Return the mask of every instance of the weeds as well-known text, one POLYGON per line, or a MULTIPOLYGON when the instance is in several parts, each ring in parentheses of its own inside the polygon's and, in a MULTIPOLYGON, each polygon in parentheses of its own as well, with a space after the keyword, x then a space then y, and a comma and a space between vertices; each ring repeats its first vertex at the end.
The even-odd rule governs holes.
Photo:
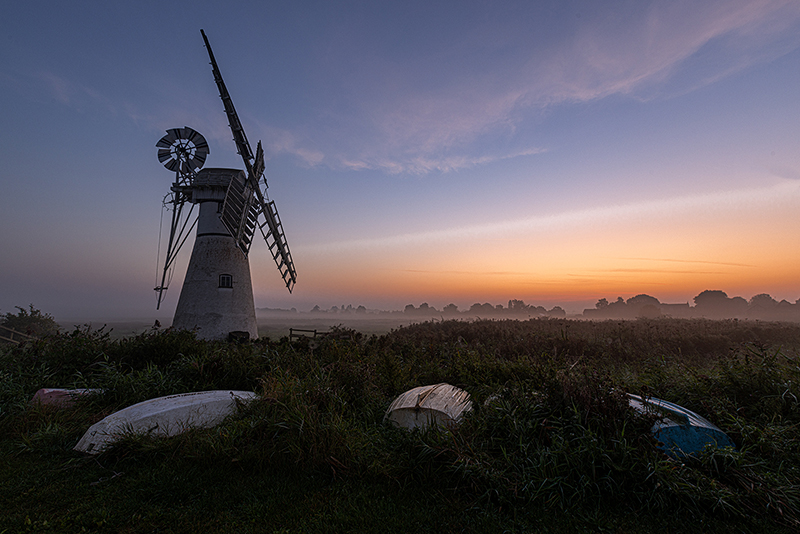
MULTIPOLYGON (((20 510, 0 521, 0 530, 24 530, 24 515, 47 509, 47 523, 135 531, 132 508, 148 510, 148 526, 171 512, 157 504, 166 500, 199 530, 221 530, 212 513, 225 516, 231 531, 243 526, 209 499, 242 506, 218 491, 207 493, 210 476, 231 495, 250 494, 255 502, 274 498, 260 481, 266 478, 292 488, 313 487, 316 493, 360 509, 375 496, 399 491, 402 499, 437 516, 457 513, 458 519, 432 522, 442 529, 519 530, 548 524, 557 531, 611 529, 646 532, 644 525, 668 521, 675 531, 695 531, 698 524, 734 525, 750 531, 794 531, 800 524, 800 366, 800 327, 780 324, 673 320, 589 323, 553 319, 524 321, 446 321, 414 325, 372 338, 342 329, 311 344, 306 340, 232 344, 197 341, 190 332, 156 331, 113 342, 105 332, 82 328, 0 351, 0 445, 5 456, 22 460, 4 464, 13 487, 36 487, 26 471, 48 473, 66 487, 91 487, 93 493, 52 489, 84 519, 72 521, 66 512, 21 500, 19 490, 0 490, 0 507, 20 510), (231 388, 257 391, 262 396, 214 429, 195 429, 170 439, 130 437, 91 461, 70 450, 89 425, 115 410, 150 398, 182 392, 231 388), (710 450, 678 463, 657 451, 650 430, 655 420, 630 410, 624 392, 650 395, 676 402, 712 420, 732 437, 738 450, 710 450), (447 382, 471 392, 474 408, 457 429, 406 432, 383 424, 384 411, 395 396, 418 385, 447 382), (81 399, 68 411, 31 406, 28 402, 38 387, 96 387, 104 393, 81 399), (131 500, 128 516, 115 515, 123 499, 131 500), (555 513, 564 515, 555 525, 541 521, 555 513), (88 499, 97 509, 90 513, 78 499, 88 499), (117 478, 91 466, 100 461, 117 478), (80 469, 89 471, 96 478, 86 483, 80 469)), ((301 497, 289 505, 290 530, 300 529, 308 515, 349 523, 318 503, 302 513, 292 506, 308 504, 301 497)), ((375 524, 397 524, 397 517, 384 517, 375 524)))

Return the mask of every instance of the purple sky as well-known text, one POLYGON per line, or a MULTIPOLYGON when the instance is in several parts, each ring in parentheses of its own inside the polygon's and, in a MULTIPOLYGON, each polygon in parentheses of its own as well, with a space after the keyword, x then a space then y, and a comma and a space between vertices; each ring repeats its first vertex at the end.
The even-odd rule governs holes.
POLYGON ((168 128, 189 126, 203 133, 212 149, 206 167, 240 167, 199 31, 205 29, 251 143, 264 140, 271 197, 278 207, 299 275, 294 293, 289 295, 264 247, 256 242, 251 257, 257 307, 308 308, 347 304, 389 309, 425 302, 440 308, 452 301, 464 310, 475 302, 503 303, 512 298, 579 311, 597 300, 646 292, 665 302, 686 302, 706 288, 746 297, 763 292, 793 302, 800 297, 797 266, 800 262, 800 2, 722 0, 701 2, 235 2, 16 2, 4 7, 0 35, 0 149, 1 161, 0 314, 31 303, 61 319, 172 318, 191 244, 184 250, 162 311, 154 311, 161 201, 174 177, 157 162, 155 144, 168 128))

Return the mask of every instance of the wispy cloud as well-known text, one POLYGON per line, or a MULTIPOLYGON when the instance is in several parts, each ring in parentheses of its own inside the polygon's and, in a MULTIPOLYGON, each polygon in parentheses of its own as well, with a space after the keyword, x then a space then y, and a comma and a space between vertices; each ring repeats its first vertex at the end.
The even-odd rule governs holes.
POLYGON ((659 263, 664 262, 668 263, 671 262, 675 263, 694 264, 717 265, 723 266, 746 267, 754 267, 754 265, 738 263, 721 262, 702 260, 673 259, 661 258, 617 258, 621 260, 636 261, 659 262, 659 263))
POLYGON ((45 85, 51 97, 62 104, 70 104, 78 91, 76 86, 71 82, 50 72, 39 72, 38 77, 45 85))
MULTIPOLYGON (((387 45, 379 32, 365 31, 348 41, 344 38, 327 42, 319 53, 320 71, 312 81, 316 97, 307 115, 294 126, 275 127, 262 118, 248 134, 262 138, 268 154, 291 154, 305 165, 414 174, 449 172, 546 152, 552 148, 527 136, 543 116, 556 107, 621 95, 643 100, 683 93, 711 83, 751 65, 770 60, 800 46, 800 3, 795 0, 679 0, 564 4, 557 10, 534 2, 515 8, 485 10, 466 5, 456 22, 449 12, 434 23, 409 16, 410 30, 422 43, 406 39, 387 45)), ((97 105, 158 129, 191 123, 208 137, 227 144, 231 138, 223 115, 209 120, 206 109, 219 109, 214 94, 205 88, 199 93, 171 87, 185 102, 164 99, 171 106, 156 113, 142 104, 134 105, 104 88, 105 94, 52 72, 40 72, 37 78, 53 100, 77 108, 97 105)), ((359 14, 347 31, 382 23, 359 14)), ((253 111, 241 114, 245 122, 259 120, 253 111)))
POLYGON ((399 269, 403 272, 426 274, 454 275, 463 276, 530 276, 531 272, 513 271, 466 271, 444 270, 427 270, 405 269, 399 269))
POLYGON ((354 160, 340 159, 340 165, 351 170, 380 169, 391 174, 407 173, 414 174, 426 174, 432 172, 448 172, 518 157, 537 154, 548 151, 544 148, 530 148, 513 152, 496 154, 487 154, 479 156, 471 156, 466 154, 452 155, 445 155, 438 157, 434 155, 420 155, 412 156, 403 162, 387 157, 376 159, 366 156, 362 159, 354 160))
POLYGON ((46 95, 50 98, 69 107, 82 111, 92 108, 99 108, 112 115, 117 115, 120 110, 120 103, 111 98, 94 88, 74 81, 49 71, 40 71, 34 74, 34 85, 38 85, 39 89, 43 88, 46 95))
MULTIPOLYGON (((558 229, 572 228, 589 225, 594 226, 613 221, 636 219, 645 216, 650 217, 667 214, 699 213, 709 209, 722 208, 729 211, 744 206, 769 206, 797 195, 800 190, 800 184, 793 181, 784 181, 773 186, 757 189, 745 189, 700 195, 662 199, 622 205, 606 206, 472 226, 466 226, 376 238, 326 243, 303 247, 315 251, 357 249, 382 249, 441 242, 451 243, 468 239, 514 235, 558 229)), ((688 260, 653 260, 658 261, 681 261, 727 265, 723 263, 688 260)))
POLYGON ((787 179, 796 180, 800 180, 800 169, 787 167, 773 167, 769 169, 772 175, 787 179))
POLYGON ((265 151, 268 156, 278 154, 289 154, 295 156, 303 162, 303 164, 309 167, 320 165, 324 159, 324 155, 321 151, 303 146, 303 142, 299 141, 296 135, 289 131, 272 127, 257 122, 258 130, 264 145, 265 151))
POLYGON ((583 13, 579 23, 567 23, 560 19, 549 20, 530 3, 530 20, 545 19, 528 30, 504 35, 507 25, 519 30, 514 20, 489 28, 476 18, 459 40, 402 61, 367 52, 360 62, 363 72, 344 86, 349 111, 346 117, 330 111, 346 135, 338 139, 316 138, 320 150, 331 156, 319 161, 353 169, 379 169, 392 173, 443 172, 540 152, 548 147, 513 148, 522 141, 513 135, 521 124, 535 123, 539 114, 554 106, 594 100, 617 94, 643 99, 687 92, 759 62, 767 61, 800 46, 800 3, 790 0, 723 0, 699 3, 690 1, 608 4, 583 13), (558 40, 544 44, 534 40, 545 24, 563 24, 558 40), (484 55, 500 40, 502 60, 491 63, 484 55), (436 73, 437 61, 446 75, 436 73), (693 66, 695 61, 702 62, 702 68, 693 66))
POLYGON ((692 274, 719 275, 728 274, 723 271, 691 270, 654 269, 619 268, 616 269, 600 270, 596 272, 630 274, 637 273, 672 274, 690 275, 692 274))
MULTIPOLYGON (((208 141, 214 141, 226 150, 236 151, 226 116, 222 113, 210 114, 203 111, 218 108, 218 99, 211 92, 182 94, 181 106, 170 105, 175 103, 169 97, 149 111, 142 111, 142 106, 120 98, 115 100, 92 88, 75 82, 51 72, 40 72, 36 76, 50 98, 66 106, 83 111, 92 108, 99 108, 114 116, 122 115, 135 123, 157 131, 175 127, 181 125, 189 125, 201 132, 208 141)), ((243 116, 244 121, 250 130, 248 137, 252 137, 252 149, 255 150, 255 142, 262 140, 267 158, 280 154, 287 154, 295 156, 308 168, 322 164, 325 156, 321 151, 305 146, 295 133, 273 127, 263 123, 254 115, 243 116)))
POLYGON ((572 101, 588 101, 614 94, 631 94, 650 85, 663 83, 676 74, 684 63, 707 48, 714 48, 715 61, 707 63, 703 78, 707 84, 720 76, 783 53, 800 44, 799 38, 772 47, 784 33, 795 30, 800 19, 800 4, 786 0, 726 1, 700 3, 683 1, 653 3, 639 10, 612 8, 608 11, 597 14, 577 29, 574 36, 550 56, 532 56, 523 99, 531 105, 572 101))

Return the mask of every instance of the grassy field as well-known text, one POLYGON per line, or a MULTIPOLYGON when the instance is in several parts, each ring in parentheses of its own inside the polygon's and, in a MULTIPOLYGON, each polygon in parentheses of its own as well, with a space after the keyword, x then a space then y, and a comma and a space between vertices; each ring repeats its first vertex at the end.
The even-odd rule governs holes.
POLYGON ((518 532, 798 532, 800 520, 800 324, 693 320, 581 321, 538 319, 527 321, 444 321, 405 326, 378 337, 342 327, 323 340, 264 339, 244 345, 198 341, 188 332, 154 331, 114 340, 103 331, 78 329, 15 347, 0 347, 0 532, 518 532), (255 390, 262 397, 214 429, 195 429, 166 441, 132 436, 95 458, 71 451, 88 426, 120 408, 157 396, 211 389, 255 390), (656 396, 682 405, 713 421, 733 439, 738 450, 708 450, 694 458, 674 461, 657 451, 649 430, 654 422, 628 408, 624 392, 656 396), (382 423, 386 408, 397 395, 413 387, 441 382, 457 385, 471 393, 475 408, 454 431, 405 432, 382 423), (90 387, 104 390, 66 410, 47 409, 29 404, 34 392, 41 387, 90 387))
MULTIPOLYGON (((290 335, 290 328, 315 330, 323 332, 335 327, 353 329, 366 335, 383 335, 399 327, 421 322, 419 318, 407 317, 402 314, 389 314, 385 315, 371 314, 362 315, 352 314, 331 315, 305 313, 283 314, 276 313, 257 316, 257 320, 259 337, 269 337, 275 339, 290 335)), ((93 329, 102 329, 109 334, 110 339, 117 340, 150 332, 153 327, 153 320, 140 319, 136 320, 88 321, 82 320, 60 321, 60 327, 68 331, 89 326, 93 329)))

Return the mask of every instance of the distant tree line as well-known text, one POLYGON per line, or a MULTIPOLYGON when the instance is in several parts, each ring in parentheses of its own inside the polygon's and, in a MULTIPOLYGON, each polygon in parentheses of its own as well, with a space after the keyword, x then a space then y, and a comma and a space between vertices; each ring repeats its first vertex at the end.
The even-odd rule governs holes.
POLYGON ((531 317, 565 317, 566 313, 561 307, 556 306, 549 310, 542 306, 526 305, 523 300, 514 299, 508 301, 508 306, 504 308, 503 304, 478 303, 472 304, 468 310, 460 311, 455 304, 449 304, 440 311, 424 303, 416 308, 411 304, 407 305, 404 310, 404 314, 425 316, 434 315, 441 315, 447 317, 465 316, 486 318, 504 316, 531 317))
POLYGON ((355 307, 351 305, 342 305, 341 307, 333 306, 326 310, 321 309, 319 305, 316 305, 311 311, 311 313, 329 313, 336 314, 340 313, 347 314, 366 314, 368 311, 366 307, 362 305, 355 307))
POLYGON ((495 305, 488 303, 475 303, 467 310, 462 311, 454 304, 448 304, 440 310, 426 303, 422 303, 418 306, 411 304, 406 305, 402 311, 389 311, 369 310, 363 306, 354 307, 350 305, 334 306, 328 309, 323 309, 317 305, 312 309, 310 313, 329 314, 364 314, 399 315, 417 317, 480 317, 484 318, 505 316, 524 317, 566 317, 566 312, 560 306, 556 306, 549 310, 542 306, 527 305, 521 300, 509 300, 507 308, 500 304, 495 305))
MULTIPOLYGON (((592 319, 628 319, 665 317, 678 318, 709 318, 716 319, 733 318, 778 321, 800 321, 800 299, 792 303, 785 300, 777 301, 768 294, 764 293, 753 296, 749 301, 739 296, 730 297, 722 290, 705 290, 693 298, 693 305, 688 302, 673 304, 660 302, 657 298, 646 294, 639 294, 626 300, 619 296, 614 302, 604 298, 599 299, 593 308, 583 310, 582 317, 592 319)), ((453 302, 439 309, 424 303, 419 305, 407 304, 403 310, 393 311, 371 310, 363 306, 344 305, 323 309, 317 305, 309 313, 326 314, 358 315, 362 314, 428 318, 438 317, 453 318, 461 317, 504 318, 566 317, 566 311, 558 305, 548 309, 543 306, 530 305, 519 299, 512 299, 506 304, 475 303, 466 310, 460 310, 453 302)))
POLYGON ((605 318, 624 319, 665 317, 684 318, 697 318, 701 317, 714 319, 733 318, 777 321, 781 320, 794 321, 800 320, 800 299, 793 304, 785 300, 777 301, 768 294, 764 293, 753 296, 749 301, 740 296, 730 297, 722 290, 706 290, 694 297, 694 307, 688 303, 674 304, 661 303, 657 298, 644 294, 640 294, 625 300, 619 297, 613 303, 602 297, 595 305, 595 309, 584 309, 583 316, 589 318, 605 318))

